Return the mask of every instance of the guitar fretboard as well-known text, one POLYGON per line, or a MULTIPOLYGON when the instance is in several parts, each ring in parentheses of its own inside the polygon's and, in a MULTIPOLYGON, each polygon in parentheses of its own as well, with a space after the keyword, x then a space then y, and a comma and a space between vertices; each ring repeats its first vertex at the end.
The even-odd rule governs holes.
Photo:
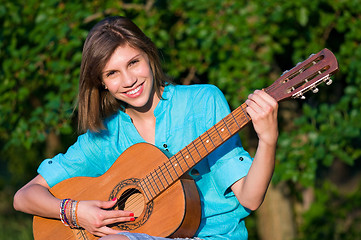
POLYGON ((148 202, 152 200, 177 180, 185 173, 203 159, 210 154, 210 153, 235 134, 251 120, 245 109, 247 105, 244 103, 220 121, 189 144, 181 150, 151 172, 141 181, 140 185, 148 202))
MULTIPOLYGON (((243 104, 180 151, 161 165, 148 174, 140 183, 140 186, 143 190, 148 202, 152 200, 177 180, 185 173, 219 146, 235 134, 251 120, 245 109, 247 106, 244 102, 243 104)), ((316 86, 322 82, 331 83, 330 76, 338 70, 338 64, 336 58, 327 48, 316 54, 311 56, 306 60, 298 64, 293 68, 282 75, 270 86, 263 90, 272 96, 275 100, 280 101, 291 97, 295 98, 302 97, 304 93, 310 90, 317 92, 316 86)))

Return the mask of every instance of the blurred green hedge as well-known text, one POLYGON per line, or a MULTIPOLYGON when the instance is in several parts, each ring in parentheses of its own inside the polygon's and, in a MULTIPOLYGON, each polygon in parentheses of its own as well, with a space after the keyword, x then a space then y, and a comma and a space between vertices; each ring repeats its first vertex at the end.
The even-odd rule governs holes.
MULTIPOLYGON (((312 187, 323 182, 318 177, 319 170, 330 166, 337 160, 351 166, 361 159, 361 49, 361 6, 357 0, 339 1, 316 0, 282 1, 263 0, 247 1, 224 0, 118 1, 63 1, 49 0, 7 1, 1 0, 0 9, 0 139, 1 189, 9 185, 18 187, 36 174, 37 165, 47 156, 57 151, 64 151, 76 138, 76 117, 72 114, 76 96, 82 45, 89 30, 98 20, 111 15, 126 15, 135 21, 156 44, 161 51, 165 70, 178 83, 186 84, 199 83, 209 83, 217 85, 224 93, 232 108, 239 106, 255 88, 263 88, 271 84, 283 71, 291 68, 298 62, 326 47, 333 51, 339 61, 340 71, 334 78, 334 84, 330 86, 320 86, 320 91, 316 96, 309 92, 305 101, 295 100, 280 105, 280 133, 276 172, 273 181, 286 181, 295 186, 312 187), (54 136, 59 142, 52 146, 54 136)), ((249 145, 247 137, 243 137, 245 146, 249 145)))

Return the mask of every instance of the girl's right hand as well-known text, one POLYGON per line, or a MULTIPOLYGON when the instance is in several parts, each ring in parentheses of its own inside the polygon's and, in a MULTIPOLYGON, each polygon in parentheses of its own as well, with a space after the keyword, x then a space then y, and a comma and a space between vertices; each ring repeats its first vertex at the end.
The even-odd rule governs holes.
POLYGON ((106 225, 122 222, 129 221, 134 221, 134 213, 129 211, 115 210, 106 210, 113 207, 116 204, 117 200, 116 198, 111 201, 79 201, 78 206, 77 212, 78 224, 85 229, 91 233, 97 236, 105 236, 111 234, 116 234, 123 231, 116 230, 111 228, 106 225))

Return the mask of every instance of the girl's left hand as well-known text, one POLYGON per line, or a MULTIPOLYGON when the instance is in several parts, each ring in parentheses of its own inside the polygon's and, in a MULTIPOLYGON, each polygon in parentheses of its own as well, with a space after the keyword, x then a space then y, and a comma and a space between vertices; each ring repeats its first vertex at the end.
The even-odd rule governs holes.
POLYGON ((253 125, 259 139, 259 141, 272 146, 276 144, 278 136, 278 129, 277 118, 278 104, 276 100, 264 91, 260 90, 256 90, 254 93, 249 95, 246 101, 247 106, 246 110, 252 119, 253 125))

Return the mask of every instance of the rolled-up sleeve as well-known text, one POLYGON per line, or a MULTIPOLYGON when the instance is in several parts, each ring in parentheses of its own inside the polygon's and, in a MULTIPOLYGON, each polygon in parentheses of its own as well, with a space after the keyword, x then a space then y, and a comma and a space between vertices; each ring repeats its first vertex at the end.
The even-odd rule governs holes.
POLYGON ((40 165, 37 171, 47 182, 50 187, 51 187, 60 182, 71 177, 84 176, 98 176, 104 171, 102 167, 96 163, 100 163, 101 154, 102 152, 97 145, 95 141, 89 139, 92 138, 91 133, 86 133, 79 136, 76 142, 71 146, 70 146, 65 154, 61 153, 50 159, 45 159, 40 165))

